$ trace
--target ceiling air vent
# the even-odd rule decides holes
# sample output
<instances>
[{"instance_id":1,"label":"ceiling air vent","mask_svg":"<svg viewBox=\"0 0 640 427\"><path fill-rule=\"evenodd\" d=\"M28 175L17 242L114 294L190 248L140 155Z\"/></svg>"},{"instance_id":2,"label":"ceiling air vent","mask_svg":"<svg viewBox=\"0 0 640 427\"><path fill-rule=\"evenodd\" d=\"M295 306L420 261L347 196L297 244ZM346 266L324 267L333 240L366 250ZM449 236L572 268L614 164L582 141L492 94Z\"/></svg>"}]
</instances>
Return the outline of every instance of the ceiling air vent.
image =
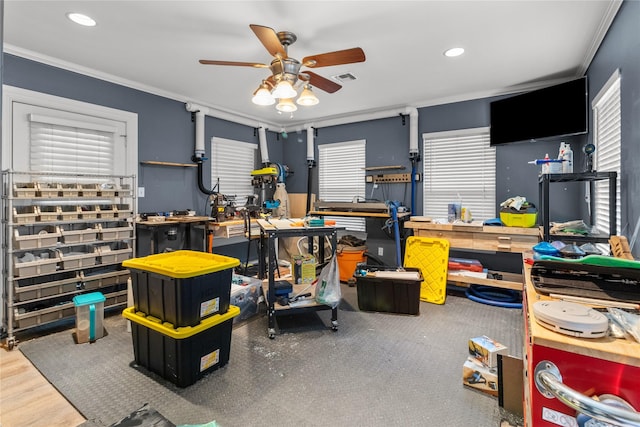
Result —
<instances>
[{"instance_id":1,"label":"ceiling air vent","mask_svg":"<svg viewBox=\"0 0 640 427\"><path fill-rule=\"evenodd\" d=\"M356 76L349 72L345 73L333 76L331 77L335 80L342 83L351 81L356 80Z\"/></svg>"}]
</instances>

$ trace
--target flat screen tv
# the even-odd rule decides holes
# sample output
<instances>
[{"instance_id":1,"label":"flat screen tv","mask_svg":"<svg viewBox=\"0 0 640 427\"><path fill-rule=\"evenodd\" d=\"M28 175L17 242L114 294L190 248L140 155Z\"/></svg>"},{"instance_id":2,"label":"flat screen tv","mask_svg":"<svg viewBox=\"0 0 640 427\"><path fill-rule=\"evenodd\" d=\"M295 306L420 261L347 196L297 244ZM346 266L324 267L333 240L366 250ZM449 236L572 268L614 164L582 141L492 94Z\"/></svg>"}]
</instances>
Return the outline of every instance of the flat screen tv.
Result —
<instances>
[{"instance_id":1,"label":"flat screen tv","mask_svg":"<svg viewBox=\"0 0 640 427\"><path fill-rule=\"evenodd\" d=\"M581 134L588 132L588 99L587 78L582 78L502 99L490 103L490 145L495 145L553 137Z\"/></svg>"}]
</instances>

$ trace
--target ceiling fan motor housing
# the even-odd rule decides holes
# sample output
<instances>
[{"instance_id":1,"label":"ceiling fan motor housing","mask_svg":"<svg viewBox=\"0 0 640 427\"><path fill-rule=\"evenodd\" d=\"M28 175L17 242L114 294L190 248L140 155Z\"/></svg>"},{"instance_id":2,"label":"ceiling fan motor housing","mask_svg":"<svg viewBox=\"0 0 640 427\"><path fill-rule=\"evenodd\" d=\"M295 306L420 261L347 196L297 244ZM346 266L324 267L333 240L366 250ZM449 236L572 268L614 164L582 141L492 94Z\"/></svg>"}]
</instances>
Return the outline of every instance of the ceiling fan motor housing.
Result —
<instances>
[{"instance_id":1,"label":"ceiling fan motor housing","mask_svg":"<svg viewBox=\"0 0 640 427\"><path fill-rule=\"evenodd\" d=\"M297 80L299 71L301 67L301 63L293 58L288 58L284 59L275 59L271 62L270 67L273 75L276 82L283 80L287 80L293 85Z\"/></svg>"}]
</instances>

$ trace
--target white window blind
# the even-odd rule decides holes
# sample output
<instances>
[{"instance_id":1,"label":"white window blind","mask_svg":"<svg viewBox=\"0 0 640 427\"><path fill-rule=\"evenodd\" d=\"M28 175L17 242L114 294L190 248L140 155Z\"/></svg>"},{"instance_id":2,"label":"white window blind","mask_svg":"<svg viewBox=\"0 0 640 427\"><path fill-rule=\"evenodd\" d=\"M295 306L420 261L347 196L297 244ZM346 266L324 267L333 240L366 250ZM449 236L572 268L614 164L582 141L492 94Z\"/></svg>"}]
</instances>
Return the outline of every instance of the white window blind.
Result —
<instances>
[{"instance_id":1,"label":"white window blind","mask_svg":"<svg viewBox=\"0 0 640 427\"><path fill-rule=\"evenodd\" d=\"M621 187L620 183L621 165L621 121L620 74L617 70L596 96L592 103L594 122L594 144L596 148L594 159L594 169L600 172L617 172L616 212L617 234L620 234L621 224ZM610 228L608 179L594 182L594 225L600 233L608 233Z\"/></svg>"},{"instance_id":2,"label":"white window blind","mask_svg":"<svg viewBox=\"0 0 640 427\"><path fill-rule=\"evenodd\" d=\"M114 174L114 142L117 129L113 127L34 114L28 114L30 146L29 161L29 169L34 172L46 172L75 174L108 175Z\"/></svg>"},{"instance_id":3,"label":"white window blind","mask_svg":"<svg viewBox=\"0 0 640 427\"><path fill-rule=\"evenodd\" d=\"M319 199L324 201L339 202L352 202L356 198L361 201L365 198L366 186L365 188L366 140L359 140L336 143L318 145ZM353 231L366 231L365 219L359 218L331 217L337 225Z\"/></svg>"},{"instance_id":4,"label":"white window blind","mask_svg":"<svg viewBox=\"0 0 640 427\"><path fill-rule=\"evenodd\" d=\"M254 190L251 184L251 171L255 169L255 158L258 145L249 143L217 137L211 138L212 155L211 186L217 191L228 196L236 195L236 206L242 206L246 205L247 197L254 194Z\"/></svg>"},{"instance_id":5,"label":"white window blind","mask_svg":"<svg viewBox=\"0 0 640 427\"><path fill-rule=\"evenodd\" d=\"M488 128L471 129L423 134L424 156L424 174L423 215L435 218L447 218L448 204L460 202L471 211L474 220L482 220L496 217L495 186L495 148L489 146L489 132Z\"/></svg>"}]
</instances>

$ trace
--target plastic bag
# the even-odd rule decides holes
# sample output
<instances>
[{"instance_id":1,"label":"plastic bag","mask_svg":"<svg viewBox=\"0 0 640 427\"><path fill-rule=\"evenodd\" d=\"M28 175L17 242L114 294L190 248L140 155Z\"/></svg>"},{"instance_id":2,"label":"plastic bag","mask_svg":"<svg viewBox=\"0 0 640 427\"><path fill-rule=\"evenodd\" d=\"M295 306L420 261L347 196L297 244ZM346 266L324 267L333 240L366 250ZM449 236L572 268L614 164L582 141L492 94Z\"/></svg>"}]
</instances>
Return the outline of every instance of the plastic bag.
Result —
<instances>
[{"instance_id":1,"label":"plastic bag","mask_svg":"<svg viewBox=\"0 0 640 427\"><path fill-rule=\"evenodd\" d=\"M323 268L319 274L315 291L315 299L317 303L328 305L332 308L336 308L341 300L341 292L339 274L336 255L334 255L328 263Z\"/></svg>"},{"instance_id":2,"label":"plastic bag","mask_svg":"<svg viewBox=\"0 0 640 427\"><path fill-rule=\"evenodd\" d=\"M640 316L629 313L623 310L616 308L610 307L606 309L612 316L618 324L624 331L627 334L634 338L638 342L640 342Z\"/></svg>"}]
</instances>

